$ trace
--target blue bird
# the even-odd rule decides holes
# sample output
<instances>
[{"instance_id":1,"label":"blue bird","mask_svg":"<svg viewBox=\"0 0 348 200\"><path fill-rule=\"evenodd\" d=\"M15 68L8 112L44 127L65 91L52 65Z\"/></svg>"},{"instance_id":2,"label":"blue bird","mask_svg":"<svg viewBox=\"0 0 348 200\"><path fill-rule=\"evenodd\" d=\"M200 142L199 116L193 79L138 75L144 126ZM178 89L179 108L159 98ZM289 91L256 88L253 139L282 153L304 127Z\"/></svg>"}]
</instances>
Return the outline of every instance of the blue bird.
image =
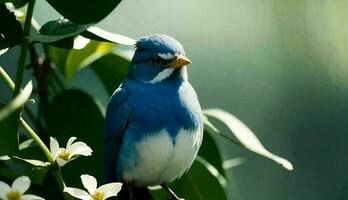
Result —
<instances>
[{"instance_id":1,"label":"blue bird","mask_svg":"<svg viewBox=\"0 0 348 200\"><path fill-rule=\"evenodd\" d=\"M121 85L116 89L108 103L105 121L104 150L107 181L121 181L136 187L160 185L166 182L171 182L180 177L190 168L196 156L202 141L203 133L202 111L194 89L188 81L186 65L192 63L185 55L183 47L178 41L169 36L161 34L155 34L140 38L136 43L136 51L129 66L128 75Z\"/></svg>"}]
</instances>

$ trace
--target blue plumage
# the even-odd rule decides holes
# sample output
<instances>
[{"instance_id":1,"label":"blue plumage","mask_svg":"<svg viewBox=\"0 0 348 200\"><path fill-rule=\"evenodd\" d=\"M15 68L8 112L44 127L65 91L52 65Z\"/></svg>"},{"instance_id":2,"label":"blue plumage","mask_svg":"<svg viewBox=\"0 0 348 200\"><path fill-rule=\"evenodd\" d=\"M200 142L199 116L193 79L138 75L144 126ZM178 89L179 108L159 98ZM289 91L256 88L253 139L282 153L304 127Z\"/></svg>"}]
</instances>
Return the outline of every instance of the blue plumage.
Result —
<instances>
[{"instance_id":1,"label":"blue plumage","mask_svg":"<svg viewBox=\"0 0 348 200\"><path fill-rule=\"evenodd\" d=\"M191 63L186 57L182 45L174 39L165 35L152 35L141 38L137 41L135 54L129 67L129 74L122 84L113 94L108 105L105 122L105 156L106 174L109 181L120 181L129 182L137 186L144 186L161 184L168 181L172 181L182 175L191 165L197 153L202 140L203 129L202 124L202 112L195 91L187 80L186 64Z\"/></svg>"}]
</instances>

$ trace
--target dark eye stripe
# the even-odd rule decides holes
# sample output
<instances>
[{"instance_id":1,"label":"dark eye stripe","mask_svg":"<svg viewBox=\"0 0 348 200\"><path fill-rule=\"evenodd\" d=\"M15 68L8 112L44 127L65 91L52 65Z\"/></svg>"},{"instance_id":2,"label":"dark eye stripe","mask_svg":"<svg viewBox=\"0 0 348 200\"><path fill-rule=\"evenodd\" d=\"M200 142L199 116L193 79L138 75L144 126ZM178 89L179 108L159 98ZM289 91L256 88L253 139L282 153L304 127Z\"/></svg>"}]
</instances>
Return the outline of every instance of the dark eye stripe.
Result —
<instances>
[{"instance_id":1,"label":"dark eye stripe","mask_svg":"<svg viewBox=\"0 0 348 200\"><path fill-rule=\"evenodd\" d=\"M156 65L160 65L162 62L162 58L158 57L160 56L154 56L156 57L152 57L151 60L152 64Z\"/></svg>"},{"instance_id":2,"label":"dark eye stripe","mask_svg":"<svg viewBox=\"0 0 348 200\"><path fill-rule=\"evenodd\" d=\"M172 62L175 58L176 57L165 59L159 56L155 56L151 58L151 60L152 64L156 66L163 65L167 65Z\"/></svg>"}]
</instances>

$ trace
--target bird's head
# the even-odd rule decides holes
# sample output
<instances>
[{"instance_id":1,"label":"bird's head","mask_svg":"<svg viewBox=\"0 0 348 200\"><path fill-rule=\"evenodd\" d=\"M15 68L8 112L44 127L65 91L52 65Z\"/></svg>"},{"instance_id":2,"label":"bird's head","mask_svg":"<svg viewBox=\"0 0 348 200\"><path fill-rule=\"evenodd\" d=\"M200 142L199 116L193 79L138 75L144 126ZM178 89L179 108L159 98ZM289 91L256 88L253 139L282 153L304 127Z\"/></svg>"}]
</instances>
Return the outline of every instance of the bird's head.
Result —
<instances>
[{"instance_id":1,"label":"bird's head","mask_svg":"<svg viewBox=\"0 0 348 200\"><path fill-rule=\"evenodd\" d=\"M192 63L188 58L185 57L185 53L182 45L178 41L171 37L166 35L160 34L155 34L140 38L136 43L136 50L129 69L129 77L141 82L146 83L156 83L161 82L167 80L171 77L174 79L185 79L187 75L186 74L186 69L185 65Z\"/></svg>"}]
</instances>

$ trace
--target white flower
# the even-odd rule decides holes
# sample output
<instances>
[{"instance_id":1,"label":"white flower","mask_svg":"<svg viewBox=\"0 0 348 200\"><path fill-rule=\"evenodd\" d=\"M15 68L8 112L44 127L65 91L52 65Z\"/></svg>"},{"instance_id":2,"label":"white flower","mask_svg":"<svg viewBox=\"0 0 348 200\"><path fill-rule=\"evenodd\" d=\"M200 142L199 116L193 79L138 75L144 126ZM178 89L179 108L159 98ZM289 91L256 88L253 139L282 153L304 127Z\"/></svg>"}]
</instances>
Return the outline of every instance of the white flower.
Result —
<instances>
[{"instance_id":1,"label":"white flower","mask_svg":"<svg viewBox=\"0 0 348 200\"><path fill-rule=\"evenodd\" d=\"M50 150L53 157L56 161L59 167L63 166L68 162L74 159L78 156L81 155L86 156L90 156L92 152L92 150L88 145L83 142L77 142L73 143L76 139L76 137L71 137L68 141L66 147L67 148L59 148L59 145L56 139L50 137Z\"/></svg>"},{"instance_id":2,"label":"white flower","mask_svg":"<svg viewBox=\"0 0 348 200\"><path fill-rule=\"evenodd\" d=\"M0 181L0 199L5 200L44 200L44 199L38 196L30 194L24 194L24 192L26 192L30 186L30 179L26 176L21 176L14 180L11 187L7 184L4 182Z\"/></svg>"},{"instance_id":3,"label":"white flower","mask_svg":"<svg viewBox=\"0 0 348 200\"><path fill-rule=\"evenodd\" d=\"M70 195L79 199L86 200L104 200L108 198L113 196L117 196L118 192L120 191L122 187L122 183L115 183L117 182L105 184L97 188L97 183L96 179L92 176L88 175L81 175L82 185L86 188L88 192L85 191L77 188L66 187L64 188L64 192L66 192L70 194Z\"/></svg>"}]
</instances>

